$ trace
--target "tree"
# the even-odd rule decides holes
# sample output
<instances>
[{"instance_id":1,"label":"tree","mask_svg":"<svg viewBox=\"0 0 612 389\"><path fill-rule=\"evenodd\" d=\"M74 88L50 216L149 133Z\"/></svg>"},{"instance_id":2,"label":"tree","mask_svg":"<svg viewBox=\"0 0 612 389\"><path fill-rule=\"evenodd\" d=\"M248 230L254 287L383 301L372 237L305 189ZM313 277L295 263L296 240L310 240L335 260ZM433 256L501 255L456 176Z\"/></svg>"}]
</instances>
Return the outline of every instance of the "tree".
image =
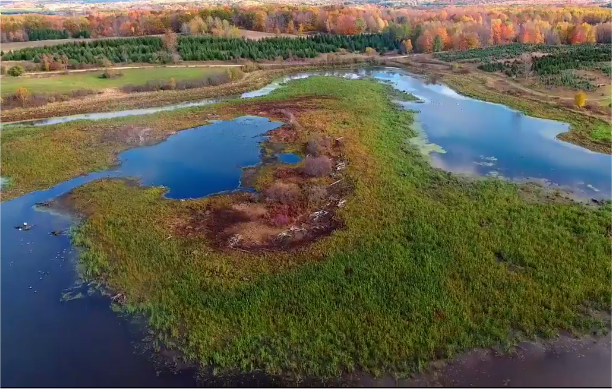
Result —
<instances>
[{"instance_id":1,"label":"tree","mask_svg":"<svg viewBox=\"0 0 612 389\"><path fill-rule=\"evenodd\" d=\"M53 62L53 58L51 55L47 54L42 54L41 57L40 62L41 60L42 69L45 71L49 71L51 67L51 62Z\"/></svg>"},{"instance_id":2,"label":"tree","mask_svg":"<svg viewBox=\"0 0 612 389\"><path fill-rule=\"evenodd\" d=\"M586 96L584 92L579 92L575 94L574 98L574 102L576 106L580 108L585 106L586 102Z\"/></svg>"},{"instance_id":3,"label":"tree","mask_svg":"<svg viewBox=\"0 0 612 389\"><path fill-rule=\"evenodd\" d=\"M413 48L412 44L411 39L406 39L408 40L403 40L401 43L402 47L402 51L405 53L409 53L412 52Z\"/></svg>"},{"instance_id":4,"label":"tree","mask_svg":"<svg viewBox=\"0 0 612 389\"><path fill-rule=\"evenodd\" d=\"M286 32L286 33L291 34L293 34L295 29L293 20L291 20L287 23Z\"/></svg>"},{"instance_id":5,"label":"tree","mask_svg":"<svg viewBox=\"0 0 612 389\"><path fill-rule=\"evenodd\" d=\"M13 77L18 77L24 73L24 68L20 65L16 65L8 69L10 70L8 70L7 74Z\"/></svg>"},{"instance_id":6,"label":"tree","mask_svg":"<svg viewBox=\"0 0 612 389\"><path fill-rule=\"evenodd\" d=\"M529 77L530 74L532 69L533 61L532 54L527 52L520 54L520 60L523 66L523 71L525 78Z\"/></svg>"},{"instance_id":7,"label":"tree","mask_svg":"<svg viewBox=\"0 0 612 389\"><path fill-rule=\"evenodd\" d=\"M176 33L169 29L167 29L166 32L162 38L162 43L168 52L173 53L175 52L177 48L178 38Z\"/></svg>"},{"instance_id":8,"label":"tree","mask_svg":"<svg viewBox=\"0 0 612 389\"><path fill-rule=\"evenodd\" d=\"M365 22L362 18L357 18L355 21L355 26L357 30L358 33L362 33L366 31L367 26Z\"/></svg>"},{"instance_id":9,"label":"tree","mask_svg":"<svg viewBox=\"0 0 612 389\"><path fill-rule=\"evenodd\" d=\"M434 52L438 52L442 51L443 47L443 41L440 35L436 35L434 39L432 49Z\"/></svg>"},{"instance_id":10,"label":"tree","mask_svg":"<svg viewBox=\"0 0 612 389\"><path fill-rule=\"evenodd\" d=\"M206 33L209 27L199 16L192 19L189 23L189 31L190 35L197 35Z\"/></svg>"},{"instance_id":11,"label":"tree","mask_svg":"<svg viewBox=\"0 0 612 389\"><path fill-rule=\"evenodd\" d=\"M432 51L433 43L433 39L431 34L429 30L425 30L424 32L420 34L416 42L418 51L428 53Z\"/></svg>"},{"instance_id":12,"label":"tree","mask_svg":"<svg viewBox=\"0 0 612 389\"><path fill-rule=\"evenodd\" d=\"M16 91L15 95L17 99L21 104L23 106L25 106L28 101L30 97L30 93L29 90L24 87L18 87Z\"/></svg>"}]
</instances>

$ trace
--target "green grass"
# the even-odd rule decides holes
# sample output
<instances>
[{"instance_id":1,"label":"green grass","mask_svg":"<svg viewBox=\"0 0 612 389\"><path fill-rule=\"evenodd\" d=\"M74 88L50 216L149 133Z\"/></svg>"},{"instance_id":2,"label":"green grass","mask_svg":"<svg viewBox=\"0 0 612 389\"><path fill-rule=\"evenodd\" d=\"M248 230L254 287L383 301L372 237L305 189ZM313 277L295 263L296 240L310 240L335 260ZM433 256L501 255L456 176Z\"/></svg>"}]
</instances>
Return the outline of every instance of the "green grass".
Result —
<instances>
[{"instance_id":1,"label":"green grass","mask_svg":"<svg viewBox=\"0 0 612 389\"><path fill-rule=\"evenodd\" d=\"M419 151L405 142L411 134L412 113L397 109L387 96L388 86L365 80L345 80L328 77L296 81L266 97L212 107L217 112L248 113L250 104L301 97L333 97L322 107L313 107L297 114L305 132L344 136L348 178L355 190L339 213L346 227L308 247L289 253L246 254L238 251L220 252L212 249L204 236L186 237L176 233L175 226L195 208L204 209L211 198L183 201L163 199L161 188L144 188L118 180L99 181L78 188L64 200L88 217L73 233L74 243L83 249L80 261L85 276L101 280L127 297L126 311L145 314L160 340L183 350L188 358L224 369L252 370L329 377L358 368L371 373L408 373L423 366L427 361L474 347L507 345L516 339L513 334L551 336L561 329L580 333L608 325L586 314L590 310L610 310L610 203L600 208L524 200L518 185L498 180L466 180L432 168ZM165 127L183 128L182 117L202 112L194 109L163 117Z\"/></svg>"},{"instance_id":2,"label":"green grass","mask_svg":"<svg viewBox=\"0 0 612 389\"><path fill-rule=\"evenodd\" d=\"M98 78L103 71L54 75L42 77L2 77L0 84L3 95L15 93L17 87L24 87L33 93L65 93L75 90L85 89L98 90L109 88L117 88L127 84L141 85L148 81L176 79L176 80L195 79L216 73L225 71L225 68L181 68L155 67L140 69L129 69L121 70L123 76L112 79L106 79Z\"/></svg>"}]
</instances>

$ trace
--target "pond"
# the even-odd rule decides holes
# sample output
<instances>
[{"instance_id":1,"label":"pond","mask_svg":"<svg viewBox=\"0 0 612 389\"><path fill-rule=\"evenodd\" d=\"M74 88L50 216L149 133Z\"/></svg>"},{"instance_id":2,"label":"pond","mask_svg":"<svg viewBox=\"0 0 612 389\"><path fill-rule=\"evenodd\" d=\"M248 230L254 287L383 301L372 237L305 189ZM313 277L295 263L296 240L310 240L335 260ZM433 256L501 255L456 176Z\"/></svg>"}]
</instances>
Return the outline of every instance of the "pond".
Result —
<instances>
[{"instance_id":1,"label":"pond","mask_svg":"<svg viewBox=\"0 0 612 389\"><path fill-rule=\"evenodd\" d=\"M96 295L67 302L61 302L62 293L75 285L74 252L66 234L72 222L68 217L36 209L34 204L52 199L88 182L105 177L139 177L143 185L162 185L168 188L166 196L172 198L189 198L240 189L241 168L259 163L261 156L259 144L265 132L280 125L265 118L244 117L229 121L222 121L180 132L157 145L129 150L119 155L120 165L116 170L94 173L67 181L47 190L31 193L1 204L2 326L2 385L8 386L181 386L196 384L191 372L175 375L162 369L160 375L146 353L137 353L140 337L132 331L126 320L118 318L109 308L109 298ZM461 174L497 176L515 180L534 179L544 180L554 185L569 187L587 196L610 198L611 156L591 152L556 139L556 135L568 129L567 124L529 117L506 107L463 97L444 85L427 85L420 79L398 69L381 68L353 71L316 72L297 74L242 96L246 98L264 95L284 85L288 80L318 75L358 78L370 77L389 83L398 89L412 93L421 99L421 103L401 103L405 108L418 110L417 119L422 136L410 141L425 153L436 167ZM279 153L274 156L279 162L292 164L300 162L299 155ZM266 384L266 378L251 376L238 384ZM30 231L20 231L14 227L25 222L35 226ZM151 108L146 113L179 108L187 105ZM126 116L128 111L103 114ZM55 123L74 119L53 118ZM64 231L58 237L51 231ZM205 104L197 101L189 106ZM86 118L98 118L92 114Z\"/></svg>"},{"instance_id":2,"label":"pond","mask_svg":"<svg viewBox=\"0 0 612 389\"><path fill-rule=\"evenodd\" d=\"M247 116L228 121L221 121L180 132L156 145L129 150L119 155L120 166L112 171L93 173L67 181L47 190L34 192L1 204L2 318L2 385L7 386L172 386L194 385L195 381L189 372L177 375L166 372L157 377L155 367L146 355L135 354L134 342L138 340L125 321L119 320L109 308L109 299L99 295L67 302L61 302L62 295L75 283L75 252L71 247L67 232L72 222L69 217L43 210L37 210L36 204L50 200L88 182L107 177L138 177L144 185L166 186L168 190L166 196L172 198L193 198L241 188L242 167L258 165L262 152L260 145L266 131L279 127L282 123L270 121L266 118ZM33 226L31 230L21 231L15 228L25 222Z\"/></svg>"}]
</instances>

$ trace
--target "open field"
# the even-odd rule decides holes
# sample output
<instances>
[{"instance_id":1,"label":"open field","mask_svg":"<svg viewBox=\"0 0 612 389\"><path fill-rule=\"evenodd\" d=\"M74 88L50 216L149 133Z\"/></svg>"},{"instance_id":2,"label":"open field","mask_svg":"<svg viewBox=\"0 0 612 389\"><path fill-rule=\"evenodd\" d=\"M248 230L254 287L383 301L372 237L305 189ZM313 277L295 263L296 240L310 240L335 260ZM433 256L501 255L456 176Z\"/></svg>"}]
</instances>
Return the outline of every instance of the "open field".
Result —
<instances>
[{"instance_id":1,"label":"open field","mask_svg":"<svg viewBox=\"0 0 612 389\"><path fill-rule=\"evenodd\" d=\"M47 77L43 76L33 77L3 77L0 82L2 95L13 94L18 87L25 87L32 93L66 93L75 90L83 89L100 90L111 88L117 88L127 84L141 85L149 81L166 81L172 78L177 80L196 79L225 71L225 68L194 68L150 67L146 68L121 70L122 76L110 79L100 78L101 71L55 75Z\"/></svg>"},{"instance_id":2,"label":"open field","mask_svg":"<svg viewBox=\"0 0 612 389\"><path fill-rule=\"evenodd\" d=\"M313 78L297 81L267 97L140 117L88 124L86 129L72 123L47 129L15 129L3 135L3 166L6 144L34 147L59 146L78 134L103 147L110 159L121 137L108 136L109 144L99 143L104 132L146 125L159 140L174 130L202 123L214 112L222 118L261 113L279 120L275 107L286 107L301 128L271 133L271 142L280 136L294 150L303 149L313 136L342 137L343 178L351 185L345 206L335 211L342 227L318 241L295 250L252 253L214 245L214 236L188 232L208 220L206 210L237 206L248 200L238 194L182 201L162 199L162 188L144 188L118 180L99 181L80 187L59 202L86 217L72 238L84 251L80 260L86 277L103 280L112 290L124 296L123 310L145 314L162 343L182 349L188 359L225 370L254 370L303 376L333 377L357 369L372 373L411 373L433 359L451 356L467 348L507 345L522 337L551 336L563 329L578 334L608 326L596 313L610 308L610 203L597 207L543 200L525 201L521 186L497 180L466 180L431 167L418 150L406 145L405 139L414 134L410 126L413 114L393 106L387 86L368 81L352 81L333 78ZM295 176L277 173L278 167L269 166L257 177L257 187L263 192L273 184ZM313 182L295 178L301 188ZM50 156L62 154L57 148Z\"/></svg>"}]
</instances>

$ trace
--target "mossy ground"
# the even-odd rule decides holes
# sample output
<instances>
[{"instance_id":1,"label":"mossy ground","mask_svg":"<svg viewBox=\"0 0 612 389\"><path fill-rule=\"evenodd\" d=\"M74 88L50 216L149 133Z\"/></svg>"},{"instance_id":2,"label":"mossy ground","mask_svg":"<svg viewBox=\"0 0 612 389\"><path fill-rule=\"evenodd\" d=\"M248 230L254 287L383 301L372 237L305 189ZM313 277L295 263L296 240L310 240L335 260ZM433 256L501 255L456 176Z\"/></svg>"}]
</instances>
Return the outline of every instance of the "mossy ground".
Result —
<instances>
[{"instance_id":1,"label":"mossy ground","mask_svg":"<svg viewBox=\"0 0 612 389\"><path fill-rule=\"evenodd\" d=\"M252 370L329 377L357 368L373 373L409 373L432 359L451 355L467 348L510 344L516 334L553 336L559 329L580 333L609 325L589 313L610 308L610 204L595 208L574 203L564 204L523 200L519 186L499 180L466 180L430 167L419 151L405 141L413 134L411 113L398 109L389 99L386 86L369 81L317 77L296 81L266 97L247 102L234 102L211 108L217 113L237 116L262 102L325 100L325 104L313 104L295 114L305 133L343 137L347 170L344 176L354 184L345 207L337 209L345 227L306 247L289 252L255 254L215 250L204 236L183 236L175 234L176 221L186 217L193 207L204 207L210 202L232 202L231 195L183 201L162 198L162 188L145 188L118 180L97 181L76 189L63 200L86 217L73 234L74 243L83 249L80 261L85 277L98 279L126 296L126 311L144 313L161 340L182 350L187 358L223 369ZM128 120L153 126L157 131L184 128L206 117L209 107ZM266 186L271 176L257 183ZM116 149L101 151L110 156Z\"/></svg>"}]
</instances>

